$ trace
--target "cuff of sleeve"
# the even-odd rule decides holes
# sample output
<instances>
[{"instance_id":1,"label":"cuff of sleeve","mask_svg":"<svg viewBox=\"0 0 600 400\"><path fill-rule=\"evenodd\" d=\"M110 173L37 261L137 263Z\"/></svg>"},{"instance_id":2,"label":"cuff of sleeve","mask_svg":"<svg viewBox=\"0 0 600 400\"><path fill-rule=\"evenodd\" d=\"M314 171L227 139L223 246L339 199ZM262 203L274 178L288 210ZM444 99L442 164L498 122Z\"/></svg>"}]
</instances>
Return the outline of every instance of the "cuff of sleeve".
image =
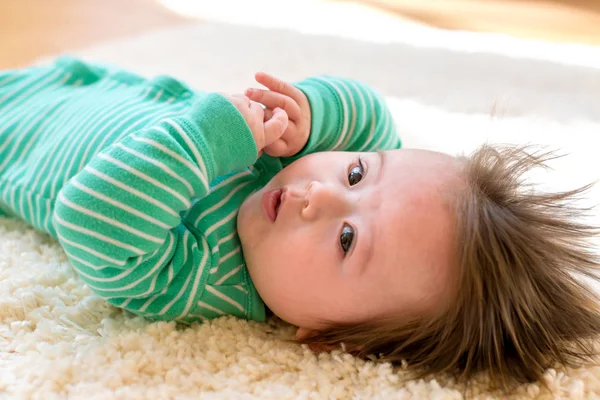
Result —
<instances>
[{"instance_id":1,"label":"cuff of sleeve","mask_svg":"<svg viewBox=\"0 0 600 400\"><path fill-rule=\"evenodd\" d=\"M326 132L333 122L331 116L337 121L338 116L342 114L342 106L333 88L325 82L319 79L313 78L309 78L293 85L300 90L307 96L311 110L311 130L309 138L305 147L293 157L295 159L316 151L327 149L331 147L333 143L327 143L334 140L336 135L326 134ZM339 130L339 126L335 128Z\"/></svg>"},{"instance_id":2,"label":"cuff of sleeve","mask_svg":"<svg viewBox=\"0 0 600 400\"><path fill-rule=\"evenodd\" d=\"M250 129L244 118L234 105L222 95L215 93L210 93L202 101L192 106L191 114L192 120L200 128L200 134L195 135L194 139L201 149L203 154L209 155L206 166L210 182L217 177L252 165L257 160L258 152L254 138Z\"/></svg>"}]
</instances>

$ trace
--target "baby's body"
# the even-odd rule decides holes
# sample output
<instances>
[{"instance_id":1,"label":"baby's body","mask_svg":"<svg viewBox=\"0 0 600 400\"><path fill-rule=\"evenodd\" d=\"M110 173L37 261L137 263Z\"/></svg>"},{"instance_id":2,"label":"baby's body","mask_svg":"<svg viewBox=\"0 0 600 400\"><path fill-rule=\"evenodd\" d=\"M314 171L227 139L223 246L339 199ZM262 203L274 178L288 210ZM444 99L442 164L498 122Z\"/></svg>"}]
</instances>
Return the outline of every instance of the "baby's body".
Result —
<instances>
[{"instance_id":1,"label":"baby's body","mask_svg":"<svg viewBox=\"0 0 600 400\"><path fill-rule=\"evenodd\" d=\"M331 150L368 151L400 148L400 142L384 101L368 87L356 81L327 77L311 78L297 84L311 103L310 137L302 150L291 157L257 156L258 149L247 121L227 96L197 92L169 76L147 80L127 72L62 58L53 65L0 74L0 207L6 215L18 217L58 239L75 269L92 290L114 305L152 319L198 321L229 314L260 321L265 319L265 306L246 265L245 254L252 254L254 245L243 246L236 228L238 212L245 200L260 214L257 196L252 197L290 163L309 154ZM348 171L356 165L356 154L340 153L345 158L322 166L323 177L334 173L347 181ZM328 237L314 238L338 253L343 217L328 229ZM280 285L283 280L254 271L269 298L268 285ZM274 262L294 264L294 255L272 249ZM286 314L286 319L299 325L298 320L277 304L294 300L277 298L270 307ZM246 232L247 241L261 246L263 232ZM241 228L251 229L263 215L248 213L251 220ZM358 238L366 237L366 233L356 232ZM293 253L294 243L285 243ZM364 160L370 166L375 157Z\"/></svg>"}]
</instances>

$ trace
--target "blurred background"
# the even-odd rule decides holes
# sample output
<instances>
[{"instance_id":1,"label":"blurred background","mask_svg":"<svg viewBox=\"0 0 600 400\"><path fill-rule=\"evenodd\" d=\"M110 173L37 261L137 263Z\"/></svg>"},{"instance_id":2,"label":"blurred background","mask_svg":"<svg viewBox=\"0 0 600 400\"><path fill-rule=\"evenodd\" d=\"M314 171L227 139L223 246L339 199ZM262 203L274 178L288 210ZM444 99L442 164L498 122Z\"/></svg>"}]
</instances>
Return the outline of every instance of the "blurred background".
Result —
<instances>
[{"instance_id":1,"label":"blurred background","mask_svg":"<svg viewBox=\"0 0 600 400\"><path fill-rule=\"evenodd\" d=\"M280 0L276 1L218 0L209 1L201 0L0 0L0 68L12 68L25 65L42 56L75 50L106 41L185 23L214 19L238 23L244 20L265 18L265 22L283 28L294 21L298 25L298 18L305 18L301 23L310 25L311 20L323 7L368 8L373 12L386 14L389 18L438 28L462 31L488 32L553 42L563 42L600 45L600 0L354 0Z\"/></svg>"}]
</instances>

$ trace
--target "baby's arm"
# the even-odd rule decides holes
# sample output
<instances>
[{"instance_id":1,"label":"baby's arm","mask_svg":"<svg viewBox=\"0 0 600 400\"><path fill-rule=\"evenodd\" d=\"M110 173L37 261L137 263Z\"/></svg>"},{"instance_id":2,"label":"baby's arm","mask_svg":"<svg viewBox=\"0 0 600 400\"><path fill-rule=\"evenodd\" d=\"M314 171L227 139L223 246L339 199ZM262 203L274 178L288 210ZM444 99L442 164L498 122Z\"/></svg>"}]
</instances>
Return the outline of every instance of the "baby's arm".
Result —
<instances>
[{"instance_id":1,"label":"baby's arm","mask_svg":"<svg viewBox=\"0 0 600 400\"><path fill-rule=\"evenodd\" d=\"M383 98L374 89L359 81L335 77L322 76L307 79L295 85L306 95L309 101L311 110L311 132L306 148L297 156L302 156L312 152L336 150L345 151L369 151L395 149L400 147L401 142L396 130L392 115Z\"/></svg>"},{"instance_id":2,"label":"baby's arm","mask_svg":"<svg viewBox=\"0 0 600 400\"><path fill-rule=\"evenodd\" d=\"M182 116L164 120L155 125L130 135L98 153L83 170L71 179L60 192L56 201L53 223L58 238L74 267L93 291L115 305L154 319L172 320L186 317L203 289L200 284L203 272L211 269L215 260L207 240L209 233L197 231L182 221L181 213L190 208L192 198L200 198L209 194L209 185L217 176L252 165L257 158L257 148L250 129L234 105L224 97L214 94Z\"/></svg>"},{"instance_id":3,"label":"baby's arm","mask_svg":"<svg viewBox=\"0 0 600 400\"><path fill-rule=\"evenodd\" d=\"M384 99L372 88L356 80L325 76L313 77L292 85L266 74L258 73L257 80L271 90L267 91L253 89L248 93L253 100L264 103L268 108L277 105L287 111L290 118L289 130L296 128L298 136L303 136L302 126L310 132L303 148L290 159L294 159L313 152L334 150L353 151L368 151L394 149L401 147L401 141L396 131L394 121ZM299 108L301 112L297 118L286 107L292 109ZM308 124L304 121L308 115Z\"/></svg>"}]
</instances>

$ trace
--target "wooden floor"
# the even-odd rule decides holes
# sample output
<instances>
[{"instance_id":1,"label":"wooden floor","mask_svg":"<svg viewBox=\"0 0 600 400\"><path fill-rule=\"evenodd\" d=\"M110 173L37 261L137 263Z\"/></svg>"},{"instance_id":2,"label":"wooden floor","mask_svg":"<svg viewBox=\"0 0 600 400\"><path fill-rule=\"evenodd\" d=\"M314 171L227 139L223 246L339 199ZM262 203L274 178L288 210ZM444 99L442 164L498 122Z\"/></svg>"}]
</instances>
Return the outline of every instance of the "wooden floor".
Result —
<instances>
[{"instance_id":1,"label":"wooden floor","mask_svg":"<svg viewBox=\"0 0 600 400\"><path fill-rule=\"evenodd\" d=\"M155 0L0 0L0 69L22 66L43 55L84 47L102 41L163 27L171 26L187 21L185 17L172 13ZM600 0L329 0L334 1L352 1L371 5L380 9L427 25L449 29L507 33L522 37L600 45Z\"/></svg>"},{"instance_id":2,"label":"wooden floor","mask_svg":"<svg viewBox=\"0 0 600 400\"><path fill-rule=\"evenodd\" d=\"M21 66L43 55L53 54L59 51L85 47L99 42L163 27L171 26L183 22L185 18L170 12L153 0L0 0L0 68L9 68Z\"/></svg>"}]
</instances>

